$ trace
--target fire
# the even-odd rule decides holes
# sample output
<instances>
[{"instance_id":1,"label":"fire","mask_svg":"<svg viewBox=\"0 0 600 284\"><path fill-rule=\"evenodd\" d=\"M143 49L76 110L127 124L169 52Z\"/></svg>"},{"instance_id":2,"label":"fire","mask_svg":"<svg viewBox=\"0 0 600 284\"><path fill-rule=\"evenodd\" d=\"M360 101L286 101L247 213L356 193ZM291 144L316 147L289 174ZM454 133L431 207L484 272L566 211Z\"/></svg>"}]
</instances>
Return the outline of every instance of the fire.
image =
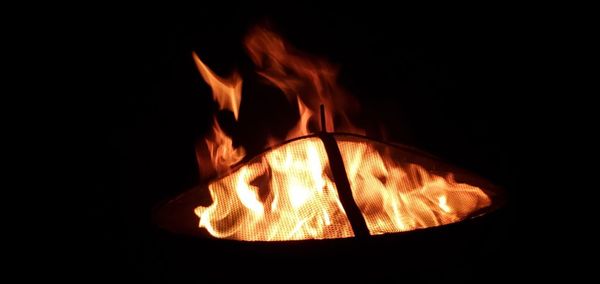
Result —
<instances>
[{"instance_id":1,"label":"fire","mask_svg":"<svg viewBox=\"0 0 600 284\"><path fill-rule=\"evenodd\" d=\"M240 161L246 153L242 147L238 148L234 147L232 139L222 130L215 116L213 119L213 125L211 133L204 139L205 145L198 146L196 152L199 165L203 170L203 176L209 176L215 174L221 174L229 170L231 166ZM231 78L224 79L213 73L200 59L194 52L193 58L204 80L211 88L214 100L217 101L220 110L230 110L234 115L234 117L237 121L241 100L241 94L242 78L235 72Z\"/></svg>"},{"instance_id":2,"label":"fire","mask_svg":"<svg viewBox=\"0 0 600 284\"><path fill-rule=\"evenodd\" d=\"M214 203L208 207L198 206L194 212L200 217L200 227L205 227L214 237L244 240L262 241L337 238L353 237L353 233L343 208L340 204L335 183L332 181L325 150L318 138L306 138L280 147L251 162L230 175L209 185L209 189Z\"/></svg>"},{"instance_id":3,"label":"fire","mask_svg":"<svg viewBox=\"0 0 600 284\"><path fill-rule=\"evenodd\" d=\"M380 153L371 143L352 141L338 141L339 146L344 162L355 200L364 216L371 234L379 234L412 230L442 225L459 221L478 209L491 205L491 199L478 187L456 182L451 174L447 174L445 177L428 172L424 167L413 163L400 164L389 154Z\"/></svg>"},{"instance_id":4,"label":"fire","mask_svg":"<svg viewBox=\"0 0 600 284\"><path fill-rule=\"evenodd\" d=\"M283 92L290 103L298 103L301 118L295 129L306 129L306 131L288 133L288 139L309 134L308 128L319 129L319 107L323 103L328 119L325 131L341 131L364 134L363 130L353 126L348 116L358 110L358 103L337 84L337 69L326 61L302 54L273 32L263 27L255 27L246 38L245 45L250 57L259 69L258 73ZM334 127L335 118L337 122Z\"/></svg>"},{"instance_id":5,"label":"fire","mask_svg":"<svg viewBox=\"0 0 600 284\"><path fill-rule=\"evenodd\" d=\"M212 91L213 97L217 102L219 104L220 110L227 110L232 111L236 120L238 119L239 110L241 101L241 94L242 80L240 76L237 72L234 72L231 78L226 79L218 76L211 71L200 59L196 53L193 53L193 58L201 75L207 84L211 87Z\"/></svg>"},{"instance_id":6,"label":"fire","mask_svg":"<svg viewBox=\"0 0 600 284\"><path fill-rule=\"evenodd\" d=\"M309 129L309 123L314 114L302 101L299 97L297 100L299 113L300 113L300 118L297 123L295 127L289 131L286 138L290 139L307 135L311 133Z\"/></svg>"},{"instance_id":7,"label":"fire","mask_svg":"<svg viewBox=\"0 0 600 284\"><path fill-rule=\"evenodd\" d=\"M315 135L303 137L315 131L342 131L362 134L361 130L350 124L349 115L357 110L357 105L336 83L337 70L326 61L303 55L267 28L255 28L245 40L246 48L260 75L284 93L290 102L298 107L299 117L297 125L288 132L286 139L301 138L276 147L231 170L245 156L243 147L235 147L233 141L221 128L215 117L212 131L196 151L202 172L216 173L223 176L207 185L213 201L212 205L196 207L195 214L200 218L199 227L204 228L214 237L238 240L257 241L318 239L354 237L355 233L341 202L330 164L330 154L324 145L323 136ZM340 152L353 199L363 216L371 235L414 230L447 224L462 220L478 210L489 206L492 200L478 187L455 181L452 173L429 169L391 147L365 139L350 139L334 134L320 134L334 137ZM221 110L230 110L237 121L241 99L241 77L236 73L226 79L216 76L194 53L193 57L204 80L212 89L213 97ZM319 105L324 105L326 121L324 129L319 126ZM269 144L281 142L271 137Z\"/></svg>"}]
</instances>

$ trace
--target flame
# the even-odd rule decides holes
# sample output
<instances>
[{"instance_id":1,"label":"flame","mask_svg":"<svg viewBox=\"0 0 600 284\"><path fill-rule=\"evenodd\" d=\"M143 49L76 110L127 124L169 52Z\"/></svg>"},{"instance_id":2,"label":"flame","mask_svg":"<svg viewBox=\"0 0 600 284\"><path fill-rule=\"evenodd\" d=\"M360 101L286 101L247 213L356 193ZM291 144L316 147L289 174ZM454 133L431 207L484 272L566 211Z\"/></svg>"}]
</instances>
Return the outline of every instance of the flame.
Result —
<instances>
[{"instance_id":1,"label":"flame","mask_svg":"<svg viewBox=\"0 0 600 284\"><path fill-rule=\"evenodd\" d=\"M463 219L476 210L487 207L491 204L491 200L480 188L463 183L457 183L450 172L444 177L431 173L421 166L413 163L400 164L390 154L380 153L371 143L352 141L337 141L339 146L356 203L361 210L371 234L379 234L412 230L442 225L452 223Z\"/></svg>"},{"instance_id":2,"label":"flame","mask_svg":"<svg viewBox=\"0 0 600 284\"><path fill-rule=\"evenodd\" d=\"M324 60L303 55L278 35L264 27L255 27L245 39L245 46L251 59L259 69L259 74L283 92L291 104L297 102L301 119L295 129L304 131L291 131L287 138L292 138L310 133L308 130L312 125L312 129L319 129L319 108L322 103L325 107L326 127L323 131L343 131L364 135L364 131L352 125L348 115L358 110L358 103L343 90L337 83L337 68ZM334 121L337 117L339 122L334 126Z\"/></svg>"},{"instance_id":3,"label":"flame","mask_svg":"<svg viewBox=\"0 0 600 284\"><path fill-rule=\"evenodd\" d=\"M199 226L218 238L254 241L317 239L353 237L354 233L339 198L336 184L332 178L328 155L320 138L312 136L290 142L270 150L208 185L213 202L208 206L197 206L194 213L200 218ZM335 136L342 157L354 200L361 211L371 234L406 231L452 223L466 218L478 210L491 205L491 200L480 188L456 181L450 172L434 171L401 155L401 151L366 140L351 140ZM319 127L319 105L325 105L326 131L364 132L350 124L349 114L357 110L357 104L336 83L337 69L325 61L303 55L274 33L264 27L254 28L245 40L245 46L260 75L283 92L290 102L298 106L299 122L287 133L286 140L307 135ZM204 172L211 171L222 174L228 171L244 157L244 148L234 146L232 139L223 131L215 117L212 131L198 150L198 160ZM226 79L216 76L194 53L193 57L203 78L212 90L213 97L221 110L230 110L237 121L241 98L241 77L236 73ZM280 142L273 137L268 137L268 145L274 145Z\"/></svg>"},{"instance_id":4,"label":"flame","mask_svg":"<svg viewBox=\"0 0 600 284\"><path fill-rule=\"evenodd\" d=\"M222 130L215 115L213 118L213 125L210 134L204 139L205 145L200 145L196 150L198 162L204 177L225 172L233 165L240 161L246 153L242 147L238 148L234 147L232 139ZM211 87L213 98L218 104L220 110L230 110L234 115L234 117L237 121L241 100L241 88L242 82L241 77L235 72L231 77L226 79L218 76L206 66L194 51L193 58L205 82Z\"/></svg>"},{"instance_id":5,"label":"flame","mask_svg":"<svg viewBox=\"0 0 600 284\"><path fill-rule=\"evenodd\" d=\"M282 145L255 159L231 174L208 185L214 203L209 206L198 206L194 211L200 219L200 227L206 228L211 235L220 238L251 241L297 240L310 239L342 238L355 236L339 198L336 185L332 180L326 151L318 138L308 137ZM474 212L491 204L491 200L480 188L455 181L451 172L444 176L431 173L422 166L412 163L400 164L390 151L380 151L373 141L348 141L336 137L355 201L364 217L371 235L407 231L443 225L462 220Z\"/></svg>"},{"instance_id":6,"label":"flame","mask_svg":"<svg viewBox=\"0 0 600 284\"><path fill-rule=\"evenodd\" d=\"M300 98L297 99L299 114L300 112L300 118L297 123L295 127L288 132L286 139L291 139L297 137L304 136L310 134L309 128L309 124L310 120L313 115L313 111L312 111L304 104Z\"/></svg>"},{"instance_id":7,"label":"flame","mask_svg":"<svg viewBox=\"0 0 600 284\"><path fill-rule=\"evenodd\" d=\"M201 75L206 83L212 88L213 99L218 103L220 110L228 110L233 112L235 119L238 120L238 117L241 100L241 92L242 80L240 76L237 72L233 73L231 78L222 78L218 76L203 63L195 52L193 52L193 58Z\"/></svg>"},{"instance_id":8,"label":"flame","mask_svg":"<svg viewBox=\"0 0 600 284\"><path fill-rule=\"evenodd\" d=\"M338 197L336 186L331 179L325 150L318 138L307 138L284 145L241 168L237 171L209 185L213 203L209 207L200 206L195 209L196 215L200 217L200 227L206 228L210 234L216 237L243 240L262 241L337 238L353 237L353 232Z\"/></svg>"},{"instance_id":9,"label":"flame","mask_svg":"<svg viewBox=\"0 0 600 284\"><path fill-rule=\"evenodd\" d=\"M209 137L204 139L206 144L212 165L217 173L221 173L225 172L233 165L239 162L245 155L245 150L241 147L238 148L234 147L232 139L222 130L216 118L213 118L213 125L211 134ZM203 153L199 153L200 156Z\"/></svg>"}]
</instances>

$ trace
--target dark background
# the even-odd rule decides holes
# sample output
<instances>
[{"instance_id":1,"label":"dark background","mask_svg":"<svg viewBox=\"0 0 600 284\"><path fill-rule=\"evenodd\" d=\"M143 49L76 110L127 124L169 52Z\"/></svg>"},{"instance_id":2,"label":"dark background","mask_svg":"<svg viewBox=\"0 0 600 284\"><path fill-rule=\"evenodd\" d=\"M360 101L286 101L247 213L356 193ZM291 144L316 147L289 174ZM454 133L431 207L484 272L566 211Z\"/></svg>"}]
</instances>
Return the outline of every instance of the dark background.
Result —
<instances>
[{"instance_id":1,"label":"dark background","mask_svg":"<svg viewBox=\"0 0 600 284\"><path fill-rule=\"evenodd\" d=\"M242 47L243 36L254 24L267 22L286 39L301 51L324 58L340 67L340 84L361 102L363 112L357 121L375 133L381 125L386 131L388 140L418 147L474 172L505 188L510 196L507 208L480 224L424 235L383 241L374 245L377 257L387 257L386 250L398 253L383 275L389 277L394 270L415 275L424 280L478 280L484 278L511 277L521 271L533 254L531 233L536 226L526 226L533 217L525 208L527 197L537 194L537 189L525 186L533 158L527 153L533 143L530 138L536 129L532 124L530 103L537 95L524 85L529 65L527 41L532 37L518 12L482 6L477 14L458 7L452 12L441 9L416 12L408 8L358 5L326 6L320 3L262 5L229 3L216 7L187 7L176 12L158 7L149 11L108 12L92 19L93 25L87 29L83 50L89 50L91 58L86 60L96 68L89 76L94 80L82 112L93 118L88 128L92 130L89 158L95 162L90 169L91 195L84 200L90 216L83 232L93 238L82 252L94 260L82 264L98 277L164 283L207 278L204 274L222 267L234 275L243 263L278 263L295 260L294 253L307 265L315 259L329 259L338 264L353 258L371 263L362 244L305 245L308 249L284 249L267 256L258 248L241 248L171 235L155 227L151 221L152 209L160 202L197 184L199 177L194 155L194 145L207 131L216 107L192 60L191 53L195 50L216 73L225 76L237 68L245 79L239 126L233 126L227 113L220 115L237 142L254 151L265 133L281 131L290 120L287 109L279 105L284 99L259 82ZM269 270L262 267L249 278L269 280ZM205 266L207 255L222 259ZM411 247L404 256L402 246ZM279 122L269 129L269 121ZM354 248L358 253L348 255Z\"/></svg>"}]
</instances>

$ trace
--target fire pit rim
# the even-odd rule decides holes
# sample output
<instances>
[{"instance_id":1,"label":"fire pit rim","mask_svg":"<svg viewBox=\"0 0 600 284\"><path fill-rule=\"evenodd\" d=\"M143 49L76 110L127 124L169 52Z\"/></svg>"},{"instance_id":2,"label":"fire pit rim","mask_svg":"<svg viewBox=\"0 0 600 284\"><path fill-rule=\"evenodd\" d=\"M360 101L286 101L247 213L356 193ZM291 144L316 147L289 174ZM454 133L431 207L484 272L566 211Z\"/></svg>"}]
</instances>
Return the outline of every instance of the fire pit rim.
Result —
<instances>
[{"instance_id":1,"label":"fire pit rim","mask_svg":"<svg viewBox=\"0 0 600 284\"><path fill-rule=\"evenodd\" d=\"M227 177L241 168L251 161L260 157L271 151L290 143L304 139L311 138L318 138L321 133L312 133L312 134L296 137L268 147L254 155L250 157L245 157L223 174L206 179L195 186L177 195L176 197L164 200L156 205L153 210L152 220L159 228L164 229L173 233L179 233L217 240L231 242L277 243L315 241L332 240L330 239L316 239L296 240L274 241L262 241L232 240L216 238L207 233L206 230L198 227L196 221L192 230L188 229L182 230L175 228L180 226L172 226L173 223L165 220L174 220L167 218L170 213L170 209L175 209L176 212L183 211L190 211L190 216L195 217L195 215L191 213L196 206L203 203L193 197L210 197L208 189L208 185ZM353 133L341 132L327 132L326 134L335 138L340 137L350 137L356 139L362 139L407 151L436 161L454 169L462 176L466 176L477 177L479 184L484 183L485 187L481 188L493 201L491 205L473 212L463 219L455 222L407 231L381 234L370 234L368 238L380 238L384 236L404 235L433 230L470 222L469 220L480 219L481 216L488 215L503 207L507 201L506 193L501 186L494 184L487 179L480 176L464 168L450 165L440 157L411 146L394 142L384 141L366 136ZM338 240L356 239L356 237L350 237L346 238L333 239ZM179 205L186 205L184 209L176 210Z\"/></svg>"}]
</instances>

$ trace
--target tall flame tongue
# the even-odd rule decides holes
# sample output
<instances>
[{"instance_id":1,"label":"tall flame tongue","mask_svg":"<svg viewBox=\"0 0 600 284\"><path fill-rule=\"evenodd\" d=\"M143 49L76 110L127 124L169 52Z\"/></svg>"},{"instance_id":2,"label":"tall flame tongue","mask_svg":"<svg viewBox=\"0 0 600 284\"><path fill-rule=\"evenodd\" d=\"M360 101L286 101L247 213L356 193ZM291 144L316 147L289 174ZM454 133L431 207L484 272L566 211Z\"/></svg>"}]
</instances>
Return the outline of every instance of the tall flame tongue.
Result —
<instances>
[{"instance_id":1,"label":"tall flame tongue","mask_svg":"<svg viewBox=\"0 0 600 284\"><path fill-rule=\"evenodd\" d=\"M231 78L222 78L213 73L200 59L195 52L192 54L194 60L201 75L205 81L211 88L213 97L218 104L220 110L228 110L233 112L235 118L237 121L241 100L242 80L238 73L234 72Z\"/></svg>"},{"instance_id":2,"label":"tall flame tongue","mask_svg":"<svg viewBox=\"0 0 600 284\"><path fill-rule=\"evenodd\" d=\"M354 232L338 195L337 186L333 179L327 152L322 141L316 137L308 137L284 144L258 156L236 170L208 185L213 201L210 206L198 206L194 211L200 218L199 225L215 237L251 241L317 239L353 237ZM451 223L464 219L474 212L491 204L490 198L478 187L456 182L450 172L431 172L408 158L405 152L364 139L335 136L355 202L362 214L371 234L405 231ZM300 116L296 126L288 132L287 139L306 135L319 128L319 105L325 104L327 120L326 131L363 132L350 124L347 114L357 110L357 105L336 83L336 69L325 61L301 55L277 35L264 28L254 28L245 41L246 49L262 76L282 91L291 103L297 105ZM212 132L198 148L198 158L202 171L223 174L244 157L244 149L234 147L232 140L221 128L215 117ZM221 110L232 111L237 121L241 98L241 78L235 73L228 79L219 78L194 53L194 59L202 76L212 89L213 95Z\"/></svg>"},{"instance_id":3,"label":"tall flame tongue","mask_svg":"<svg viewBox=\"0 0 600 284\"><path fill-rule=\"evenodd\" d=\"M205 139L205 144L197 146L197 158L204 177L223 173L230 169L230 167L241 160L245 154L243 147L235 148L232 140L221 128L215 115L213 119L213 126L210 134ZM220 110L230 110L234 115L234 117L237 121L241 100L241 92L242 80L238 73L233 73L232 77L227 79L222 78L213 73L200 59L195 52L193 58L205 82L211 87L213 98L218 104Z\"/></svg>"}]
</instances>

